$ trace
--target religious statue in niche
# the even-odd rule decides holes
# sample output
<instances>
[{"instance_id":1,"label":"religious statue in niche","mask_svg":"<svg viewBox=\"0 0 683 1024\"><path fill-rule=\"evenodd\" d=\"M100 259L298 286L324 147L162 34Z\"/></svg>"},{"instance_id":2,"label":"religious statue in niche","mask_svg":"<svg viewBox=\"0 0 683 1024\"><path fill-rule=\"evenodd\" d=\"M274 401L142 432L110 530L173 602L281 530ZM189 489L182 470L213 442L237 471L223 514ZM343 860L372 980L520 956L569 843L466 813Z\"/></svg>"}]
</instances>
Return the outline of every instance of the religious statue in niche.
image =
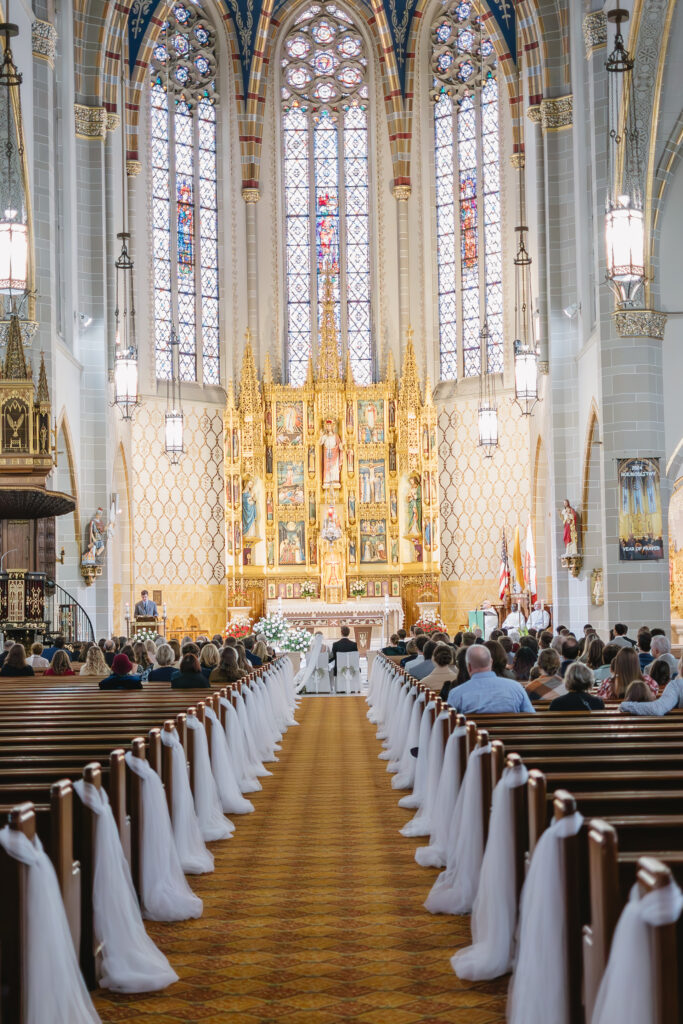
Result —
<instances>
[{"instance_id":1,"label":"religious statue in niche","mask_svg":"<svg viewBox=\"0 0 683 1024\"><path fill-rule=\"evenodd\" d=\"M579 541L579 517L577 511L571 506L569 499L565 499L563 507L560 511L560 515L563 523L563 541L565 546L564 557L576 557L579 553L578 549Z\"/></svg>"},{"instance_id":2,"label":"religious statue in niche","mask_svg":"<svg viewBox=\"0 0 683 1024\"><path fill-rule=\"evenodd\" d=\"M242 531L245 539L253 537L256 531L257 510L258 508L256 498L254 491L254 481L249 477L245 478L242 494Z\"/></svg>"},{"instance_id":3,"label":"religious statue in niche","mask_svg":"<svg viewBox=\"0 0 683 1024\"><path fill-rule=\"evenodd\" d=\"M359 475L361 494L361 503L365 504L372 503L380 503L385 501L385 473L383 460L359 460Z\"/></svg>"},{"instance_id":4,"label":"religious statue in niche","mask_svg":"<svg viewBox=\"0 0 683 1024\"><path fill-rule=\"evenodd\" d=\"M343 554L344 542L343 538L339 538L333 542L325 544L322 556L323 560L322 575L325 601L337 603L344 600L344 575Z\"/></svg>"},{"instance_id":5,"label":"religious statue in niche","mask_svg":"<svg viewBox=\"0 0 683 1024\"><path fill-rule=\"evenodd\" d=\"M271 445L266 446L266 473L268 476L272 476L273 470L273 449Z\"/></svg>"},{"instance_id":6,"label":"religious statue in niche","mask_svg":"<svg viewBox=\"0 0 683 1024\"><path fill-rule=\"evenodd\" d=\"M409 489L406 501L407 509L407 536L412 537L421 536L422 530L422 498L420 477L416 474L412 474L409 479Z\"/></svg>"},{"instance_id":7,"label":"religious statue in niche","mask_svg":"<svg viewBox=\"0 0 683 1024\"><path fill-rule=\"evenodd\" d=\"M341 457L343 449L343 444L334 424L331 419L326 419L324 430L319 442L322 448L323 462L323 475L322 480L323 486L330 486L337 487L341 485Z\"/></svg>"},{"instance_id":8,"label":"religious statue in niche","mask_svg":"<svg viewBox=\"0 0 683 1024\"><path fill-rule=\"evenodd\" d=\"M95 514L88 524L87 528L86 549L82 558L82 564L88 564L102 566L105 561L107 543L114 531L114 523L105 524L104 517L104 511L102 507L98 507Z\"/></svg>"}]
</instances>

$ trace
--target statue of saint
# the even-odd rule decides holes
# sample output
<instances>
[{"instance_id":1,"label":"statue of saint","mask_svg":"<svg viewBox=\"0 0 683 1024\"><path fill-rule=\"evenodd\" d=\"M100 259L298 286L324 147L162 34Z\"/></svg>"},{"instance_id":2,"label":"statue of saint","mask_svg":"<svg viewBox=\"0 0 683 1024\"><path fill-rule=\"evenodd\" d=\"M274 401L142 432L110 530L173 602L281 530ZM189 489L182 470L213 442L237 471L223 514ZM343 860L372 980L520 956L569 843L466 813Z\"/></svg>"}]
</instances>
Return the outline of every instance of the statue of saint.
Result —
<instances>
[{"instance_id":1,"label":"statue of saint","mask_svg":"<svg viewBox=\"0 0 683 1024\"><path fill-rule=\"evenodd\" d=\"M320 444L323 450L323 486L339 486L341 482L340 476L341 472L341 454L343 450L343 444L332 420L328 419L325 423L324 431L320 439Z\"/></svg>"},{"instance_id":2,"label":"statue of saint","mask_svg":"<svg viewBox=\"0 0 683 1024\"><path fill-rule=\"evenodd\" d=\"M254 481L250 478L246 478L243 488L242 495L242 529L243 537L247 538L251 536L255 533L257 514L257 503L254 491Z\"/></svg>"},{"instance_id":3,"label":"statue of saint","mask_svg":"<svg viewBox=\"0 0 683 1024\"><path fill-rule=\"evenodd\" d=\"M325 543L323 567L323 584L325 600L332 602L341 602L344 598L343 538L340 538L332 543Z\"/></svg>"},{"instance_id":4,"label":"statue of saint","mask_svg":"<svg viewBox=\"0 0 683 1024\"><path fill-rule=\"evenodd\" d=\"M98 507L95 514L88 524L85 549L82 555L82 565L92 565L103 566L105 559L107 542L113 532L114 523L105 524L104 517L104 511L102 507Z\"/></svg>"},{"instance_id":5,"label":"statue of saint","mask_svg":"<svg viewBox=\"0 0 683 1024\"><path fill-rule=\"evenodd\" d=\"M570 504L569 499L565 499L564 504L560 512L561 517L564 525L563 536L563 541L565 545L565 557L572 557L578 555L578 514Z\"/></svg>"},{"instance_id":6,"label":"statue of saint","mask_svg":"<svg viewBox=\"0 0 683 1024\"><path fill-rule=\"evenodd\" d=\"M421 536L422 530L422 499L420 478L416 474L412 474L409 480L409 490L407 498L407 535L411 536L416 535Z\"/></svg>"}]
</instances>

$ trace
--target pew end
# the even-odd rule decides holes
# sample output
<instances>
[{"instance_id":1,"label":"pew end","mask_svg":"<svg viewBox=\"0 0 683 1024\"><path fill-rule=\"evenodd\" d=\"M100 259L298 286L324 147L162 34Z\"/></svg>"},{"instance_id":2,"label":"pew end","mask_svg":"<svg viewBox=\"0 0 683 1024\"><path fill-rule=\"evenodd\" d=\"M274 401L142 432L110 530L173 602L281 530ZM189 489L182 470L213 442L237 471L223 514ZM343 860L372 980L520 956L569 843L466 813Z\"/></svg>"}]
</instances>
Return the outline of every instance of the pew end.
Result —
<instances>
[{"instance_id":1,"label":"pew end","mask_svg":"<svg viewBox=\"0 0 683 1024\"><path fill-rule=\"evenodd\" d=\"M680 932L677 921L669 924L650 926L654 971L653 995L655 1002L653 1020L658 1024L666 1024L670 1021L679 1021L678 960L678 947L677 936ZM653 857L642 857L638 863L637 884L640 897L668 886L672 880L672 874L668 867Z\"/></svg>"},{"instance_id":2,"label":"pew end","mask_svg":"<svg viewBox=\"0 0 683 1024\"><path fill-rule=\"evenodd\" d=\"M592 819L588 827L588 860L590 903L590 921L583 926L582 943L583 949L584 995L587 1021L591 1019L599 985L608 961L611 944L621 908L618 862L618 842L616 829L600 819Z\"/></svg>"},{"instance_id":3,"label":"pew end","mask_svg":"<svg viewBox=\"0 0 683 1024\"><path fill-rule=\"evenodd\" d=\"M3 892L3 912L0 916L0 1020L9 1022L22 1021L25 1014L25 979L28 959L27 914L28 867L9 855L0 846L0 873L4 881ZM22 832L32 842L37 832L33 803L25 802L12 808L8 815L9 829Z\"/></svg>"},{"instance_id":4,"label":"pew end","mask_svg":"<svg viewBox=\"0 0 683 1024\"><path fill-rule=\"evenodd\" d=\"M81 800L76 800L75 828L76 845L81 867L81 898L80 939L77 948L81 970L86 984L91 990L97 987L98 961L101 957L101 949L95 941L94 924L93 894L98 818ZM102 776L101 765L96 762L91 762L83 768L83 781L101 789Z\"/></svg>"},{"instance_id":5,"label":"pew end","mask_svg":"<svg viewBox=\"0 0 683 1024\"><path fill-rule=\"evenodd\" d=\"M143 782L139 775L129 769L126 774L128 803L130 810L131 836L131 871L133 882L139 898L141 893L142 869L142 841L143 829L142 788ZM146 741L142 736L132 739L131 748L134 757L146 759Z\"/></svg>"},{"instance_id":6,"label":"pew end","mask_svg":"<svg viewBox=\"0 0 683 1024\"><path fill-rule=\"evenodd\" d=\"M161 750L161 775L164 786L169 813L172 819L173 795L173 772L172 767L173 761L172 748L162 743ZM166 719L163 724L163 731L166 733L172 733L175 729L175 721L172 719Z\"/></svg>"},{"instance_id":7,"label":"pew end","mask_svg":"<svg viewBox=\"0 0 683 1024\"><path fill-rule=\"evenodd\" d=\"M111 752L109 763L110 769L109 790L108 794L113 813L118 828L122 846L129 865L131 865L131 829L130 818L127 812L126 785L126 775L125 754L123 749L117 748Z\"/></svg>"},{"instance_id":8,"label":"pew end","mask_svg":"<svg viewBox=\"0 0 683 1024\"><path fill-rule=\"evenodd\" d=\"M50 856L56 872L75 949L78 953L81 932L82 882L81 864L74 857L74 811L73 788L70 780L66 779L54 783L50 789Z\"/></svg>"}]
</instances>

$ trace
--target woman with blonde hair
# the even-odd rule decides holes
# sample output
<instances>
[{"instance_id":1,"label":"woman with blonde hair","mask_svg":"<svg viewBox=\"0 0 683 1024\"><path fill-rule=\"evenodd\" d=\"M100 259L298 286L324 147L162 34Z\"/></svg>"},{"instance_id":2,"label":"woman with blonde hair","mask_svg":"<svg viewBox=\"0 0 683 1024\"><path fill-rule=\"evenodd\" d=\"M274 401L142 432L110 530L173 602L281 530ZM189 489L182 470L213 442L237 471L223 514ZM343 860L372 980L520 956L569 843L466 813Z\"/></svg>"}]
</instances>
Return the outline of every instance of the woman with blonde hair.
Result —
<instances>
[{"instance_id":1,"label":"woman with blonde hair","mask_svg":"<svg viewBox=\"0 0 683 1024\"><path fill-rule=\"evenodd\" d=\"M252 667L246 657L246 650L243 644L238 641L235 646L238 662L238 667L247 674L251 673Z\"/></svg>"},{"instance_id":2,"label":"woman with blonde hair","mask_svg":"<svg viewBox=\"0 0 683 1024\"><path fill-rule=\"evenodd\" d=\"M220 652L220 658L218 666L214 668L209 677L209 682L213 684L228 683L236 682L245 677L245 672L238 667L237 658L237 653L235 647L226 645Z\"/></svg>"},{"instance_id":3,"label":"woman with blonde hair","mask_svg":"<svg viewBox=\"0 0 683 1024\"><path fill-rule=\"evenodd\" d=\"M212 643L206 643L201 649L199 661L202 673L209 679L212 672L218 665L219 661L218 648Z\"/></svg>"},{"instance_id":4,"label":"woman with blonde hair","mask_svg":"<svg viewBox=\"0 0 683 1024\"><path fill-rule=\"evenodd\" d=\"M597 691L597 695L604 699L623 700L627 690L632 682L637 681L644 682L652 692L653 697L657 697L658 693L657 685L650 676L642 673L637 652L634 648L630 647L622 647L614 659L612 675L605 679Z\"/></svg>"},{"instance_id":5,"label":"woman with blonde hair","mask_svg":"<svg viewBox=\"0 0 683 1024\"><path fill-rule=\"evenodd\" d=\"M80 670L80 675L91 675L107 677L111 671L106 663L102 649L96 645L92 645L89 649L86 655L85 661Z\"/></svg>"},{"instance_id":6,"label":"woman with blonde hair","mask_svg":"<svg viewBox=\"0 0 683 1024\"><path fill-rule=\"evenodd\" d=\"M157 646L154 640L148 639L144 642L144 646L151 664L155 664L156 658Z\"/></svg>"},{"instance_id":7,"label":"woman with blonde hair","mask_svg":"<svg viewBox=\"0 0 683 1024\"><path fill-rule=\"evenodd\" d=\"M136 642L133 647L133 651L136 667L135 672L140 676L141 682L145 682L148 678L151 671L154 666L149 657L144 643L140 642Z\"/></svg>"}]
</instances>

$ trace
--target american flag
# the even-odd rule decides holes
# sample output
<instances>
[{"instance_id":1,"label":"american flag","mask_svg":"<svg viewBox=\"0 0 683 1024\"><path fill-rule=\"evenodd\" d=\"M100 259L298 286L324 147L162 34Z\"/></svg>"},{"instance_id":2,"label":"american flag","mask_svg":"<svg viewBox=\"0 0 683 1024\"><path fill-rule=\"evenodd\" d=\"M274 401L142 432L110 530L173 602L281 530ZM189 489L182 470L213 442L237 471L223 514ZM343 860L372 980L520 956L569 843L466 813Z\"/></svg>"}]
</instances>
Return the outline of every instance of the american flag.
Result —
<instances>
[{"instance_id":1,"label":"american flag","mask_svg":"<svg viewBox=\"0 0 683 1024\"><path fill-rule=\"evenodd\" d=\"M502 537L501 556L499 582L499 597L502 602L505 598L510 591L510 572L507 547L505 534L503 530Z\"/></svg>"}]
</instances>

